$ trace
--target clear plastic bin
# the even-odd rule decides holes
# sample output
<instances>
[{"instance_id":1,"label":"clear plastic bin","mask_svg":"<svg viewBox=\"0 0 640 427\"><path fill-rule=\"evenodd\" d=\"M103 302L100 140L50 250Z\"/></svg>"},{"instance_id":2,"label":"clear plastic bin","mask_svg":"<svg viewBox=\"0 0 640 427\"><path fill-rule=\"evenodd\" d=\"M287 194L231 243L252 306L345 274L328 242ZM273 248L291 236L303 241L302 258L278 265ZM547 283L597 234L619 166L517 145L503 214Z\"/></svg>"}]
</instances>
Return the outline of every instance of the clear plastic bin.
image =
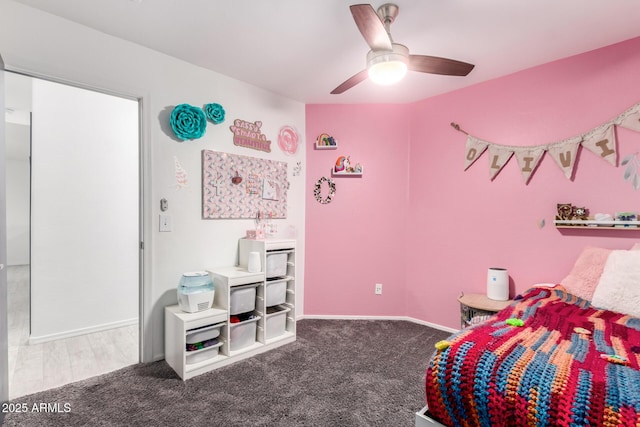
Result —
<instances>
[{"instance_id":1,"label":"clear plastic bin","mask_svg":"<svg viewBox=\"0 0 640 427\"><path fill-rule=\"evenodd\" d=\"M232 287L230 290L230 314L232 315L249 312L255 310L256 292L256 288L260 283L256 283L252 284Z\"/></svg>"},{"instance_id":2,"label":"clear plastic bin","mask_svg":"<svg viewBox=\"0 0 640 427\"><path fill-rule=\"evenodd\" d=\"M257 322L260 318L260 316L256 316L255 318L238 323L233 323L229 325L230 331L230 350L233 351L248 347L256 342Z\"/></svg>"},{"instance_id":3,"label":"clear plastic bin","mask_svg":"<svg viewBox=\"0 0 640 427\"><path fill-rule=\"evenodd\" d=\"M275 306L267 309L266 320L266 339L274 338L284 334L286 330L286 324L287 314L290 310L290 308L282 306Z\"/></svg>"},{"instance_id":4,"label":"clear plastic bin","mask_svg":"<svg viewBox=\"0 0 640 427\"><path fill-rule=\"evenodd\" d=\"M272 281L266 281L266 294L265 301L267 307L275 306L286 302L286 298L287 280L274 280Z\"/></svg>"},{"instance_id":5,"label":"clear plastic bin","mask_svg":"<svg viewBox=\"0 0 640 427\"><path fill-rule=\"evenodd\" d=\"M266 270L265 268L267 278L282 277L286 275L287 271L287 267L288 253L267 253L266 258Z\"/></svg>"}]
</instances>

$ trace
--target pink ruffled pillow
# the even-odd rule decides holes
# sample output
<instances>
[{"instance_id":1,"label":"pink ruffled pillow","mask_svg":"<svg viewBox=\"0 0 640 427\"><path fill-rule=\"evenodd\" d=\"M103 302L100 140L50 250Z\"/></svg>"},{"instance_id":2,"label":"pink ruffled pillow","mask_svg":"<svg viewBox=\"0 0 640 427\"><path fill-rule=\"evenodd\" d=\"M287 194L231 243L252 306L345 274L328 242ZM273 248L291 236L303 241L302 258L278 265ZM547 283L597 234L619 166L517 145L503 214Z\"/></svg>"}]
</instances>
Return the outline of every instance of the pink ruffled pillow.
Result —
<instances>
[{"instance_id":1,"label":"pink ruffled pillow","mask_svg":"<svg viewBox=\"0 0 640 427\"><path fill-rule=\"evenodd\" d=\"M579 256L573 268L567 277L561 281L561 284L572 294L587 300L591 301L595 290L598 284L608 257L612 250L608 249L592 247L586 247Z\"/></svg>"}]
</instances>

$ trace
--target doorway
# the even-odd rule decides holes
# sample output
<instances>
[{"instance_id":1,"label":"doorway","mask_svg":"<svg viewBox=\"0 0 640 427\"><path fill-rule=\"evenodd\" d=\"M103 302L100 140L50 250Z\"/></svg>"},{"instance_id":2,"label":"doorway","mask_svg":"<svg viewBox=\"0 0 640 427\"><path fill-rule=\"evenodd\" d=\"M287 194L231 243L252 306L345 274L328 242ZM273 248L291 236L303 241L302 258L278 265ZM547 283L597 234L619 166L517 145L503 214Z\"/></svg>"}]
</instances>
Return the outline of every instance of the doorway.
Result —
<instances>
[{"instance_id":1,"label":"doorway","mask_svg":"<svg viewBox=\"0 0 640 427\"><path fill-rule=\"evenodd\" d=\"M140 219L139 126L138 101L65 85L4 71L5 83L7 167L7 257L9 353L9 397L13 398L73 382L139 362Z\"/></svg>"}]
</instances>

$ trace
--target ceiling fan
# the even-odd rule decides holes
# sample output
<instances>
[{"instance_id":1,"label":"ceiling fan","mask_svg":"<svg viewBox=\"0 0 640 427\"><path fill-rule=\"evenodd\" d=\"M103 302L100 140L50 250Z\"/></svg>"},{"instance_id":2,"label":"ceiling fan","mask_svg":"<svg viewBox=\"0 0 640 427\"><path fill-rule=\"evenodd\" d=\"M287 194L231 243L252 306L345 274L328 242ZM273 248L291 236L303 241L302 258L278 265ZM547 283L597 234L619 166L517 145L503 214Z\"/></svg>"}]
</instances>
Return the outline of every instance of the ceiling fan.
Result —
<instances>
[{"instance_id":1,"label":"ceiling fan","mask_svg":"<svg viewBox=\"0 0 640 427\"><path fill-rule=\"evenodd\" d=\"M357 26L371 50L367 53L367 69L361 71L351 77L334 89L330 94L341 94L369 77L372 81L382 84L391 84L395 83L403 78L407 70L435 74L459 76L466 76L474 68L473 64L467 63L446 58L422 55L411 55L407 47L401 44L393 42L390 32L390 26L398 15L399 9L397 5L388 3L380 6L376 12L370 4L363 4L351 5L350 9Z\"/></svg>"}]
</instances>

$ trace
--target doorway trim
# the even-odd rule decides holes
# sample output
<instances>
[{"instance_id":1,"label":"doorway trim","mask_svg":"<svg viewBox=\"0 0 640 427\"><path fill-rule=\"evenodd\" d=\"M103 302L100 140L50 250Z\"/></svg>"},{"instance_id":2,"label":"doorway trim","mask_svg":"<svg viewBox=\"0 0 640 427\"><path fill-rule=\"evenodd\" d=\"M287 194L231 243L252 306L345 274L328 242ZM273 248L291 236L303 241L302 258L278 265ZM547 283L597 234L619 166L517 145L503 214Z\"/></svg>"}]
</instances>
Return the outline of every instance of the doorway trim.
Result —
<instances>
[{"instance_id":1,"label":"doorway trim","mask_svg":"<svg viewBox=\"0 0 640 427\"><path fill-rule=\"evenodd\" d=\"M139 246L138 250L139 278L138 282L139 292L138 328L139 334L139 362L153 362L152 331L151 314L152 310L151 295L151 239L151 220L146 218L151 211L151 180L147 173L151 171L151 151L149 147L149 134L150 115L144 99L149 99L149 92L130 90L125 91L115 90L72 81L63 78L46 75L33 70L23 69L4 64L0 72L5 71L69 86L136 101L138 102L138 163L139 177L138 181L139 197ZM8 330L2 330L2 322L0 319L0 352L2 343L7 340ZM8 344L6 350L0 360L1 361L8 356ZM0 384L0 401L2 398L2 384ZM4 147L4 130L1 141ZM2 105L4 105L4 93L2 93ZM7 380L7 400L8 398L8 378ZM0 296L3 288L0 284ZM6 296L2 304L6 305ZM4 286L6 292L6 281ZM6 279L6 271L4 273Z\"/></svg>"},{"instance_id":2,"label":"doorway trim","mask_svg":"<svg viewBox=\"0 0 640 427\"><path fill-rule=\"evenodd\" d=\"M0 318L0 404L4 405L9 399L8 350L8 330L7 277L5 265L7 261L6 246L6 196L5 137L5 129L4 116L0 124L0 170L2 175L0 179L0 313L5 313ZM0 112L4 113L5 109L4 66L4 62L0 54ZM0 411L0 424L4 422L5 415L4 411Z\"/></svg>"}]
</instances>

